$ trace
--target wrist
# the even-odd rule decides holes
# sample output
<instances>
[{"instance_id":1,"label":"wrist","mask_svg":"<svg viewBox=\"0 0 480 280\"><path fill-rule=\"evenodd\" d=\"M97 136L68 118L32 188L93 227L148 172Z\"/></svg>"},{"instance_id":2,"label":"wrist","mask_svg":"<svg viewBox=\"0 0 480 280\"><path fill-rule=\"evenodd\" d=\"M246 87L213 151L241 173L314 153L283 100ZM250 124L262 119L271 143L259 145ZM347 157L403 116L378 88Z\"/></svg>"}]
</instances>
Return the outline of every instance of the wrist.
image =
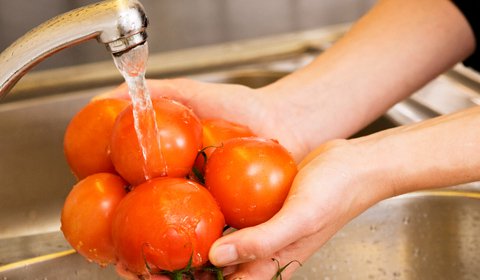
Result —
<instances>
[{"instance_id":1,"label":"wrist","mask_svg":"<svg viewBox=\"0 0 480 280\"><path fill-rule=\"evenodd\" d=\"M354 217L378 202L394 195L395 177L385 175L393 173L388 170L388 165L384 164L372 151L371 143L361 143L356 141L340 139L329 141L320 146L305 158L299 165L300 170L299 175L308 173L314 174L321 184L316 187L320 190L320 195L332 199L336 204L336 212L343 213L340 216L350 219Z\"/></svg>"}]
</instances>

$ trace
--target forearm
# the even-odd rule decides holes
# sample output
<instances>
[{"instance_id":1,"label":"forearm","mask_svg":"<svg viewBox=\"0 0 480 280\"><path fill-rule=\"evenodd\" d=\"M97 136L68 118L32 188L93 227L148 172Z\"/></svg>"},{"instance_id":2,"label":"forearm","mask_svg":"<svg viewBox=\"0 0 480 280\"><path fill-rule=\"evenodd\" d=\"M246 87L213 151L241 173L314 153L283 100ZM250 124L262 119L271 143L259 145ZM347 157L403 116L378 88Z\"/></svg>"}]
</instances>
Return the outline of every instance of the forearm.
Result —
<instances>
[{"instance_id":1,"label":"forearm","mask_svg":"<svg viewBox=\"0 0 480 280\"><path fill-rule=\"evenodd\" d=\"M376 118L397 102L410 94L472 52L475 44L472 32L463 16L451 2L446 0L385 0L380 2L365 16L336 44L306 67L264 89L276 97L279 112L286 113L291 117L284 120L285 125L293 127L296 134L303 138L307 150L311 150L328 139L348 137Z\"/></svg>"},{"instance_id":2,"label":"forearm","mask_svg":"<svg viewBox=\"0 0 480 280\"><path fill-rule=\"evenodd\" d=\"M379 186L378 190L383 198L418 190L450 186L480 180L480 106L451 115L444 116L408 126L389 130L361 138L350 140L359 152L359 158L363 157L368 161L363 173L373 179L372 186Z\"/></svg>"}]
</instances>

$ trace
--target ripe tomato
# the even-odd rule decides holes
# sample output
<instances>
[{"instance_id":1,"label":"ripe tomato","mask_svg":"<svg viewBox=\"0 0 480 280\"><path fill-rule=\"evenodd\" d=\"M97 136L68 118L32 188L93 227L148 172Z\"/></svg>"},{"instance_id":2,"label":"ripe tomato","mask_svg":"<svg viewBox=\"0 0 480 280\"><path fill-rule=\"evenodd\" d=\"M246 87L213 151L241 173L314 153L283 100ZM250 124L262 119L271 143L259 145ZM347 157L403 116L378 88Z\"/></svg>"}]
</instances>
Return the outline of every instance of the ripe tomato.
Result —
<instances>
[{"instance_id":1,"label":"ripe tomato","mask_svg":"<svg viewBox=\"0 0 480 280\"><path fill-rule=\"evenodd\" d=\"M202 149L204 149L205 156L208 159L216 146L221 146L223 142L229 139L240 137L246 137L255 136L248 127L221 119L205 119L201 120L203 132L203 144ZM205 163L205 158L202 156L198 156L196 160L194 166L199 172L204 173Z\"/></svg>"},{"instance_id":2,"label":"ripe tomato","mask_svg":"<svg viewBox=\"0 0 480 280\"><path fill-rule=\"evenodd\" d=\"M235 138L224 142L223 146L216 148L207 162L205 173L205 185L218 202L223 213L227 224L238 229L259 224L271 218L281 208L289 190L297 170L296 164L290 154L276 141L252 137L248 138Z\"/></svg>"},{"instance_id":3,"label":"ripe tomato","mask_svg":"<svg viewBox=\"0 0 480 280\"><path fill-rule=\"evenodd\" d=\"M224 141L232 138L243 137L247 137L254 136L253 132L249 128L245 126L220 119L205 119L201 121L203 130L203 147L216 146L220 144Z\"/></svg>"},{"instance_id":4,"label":"ripe tomato","mask_svg":"<svg viewBox=\"0 0 480 280\"><path fill-rule=\"evenodd\" d=\"M102 172L116 173L114 167L111 161L108 148L115 119L120 112L129 105L129 101L118 99L101 99L103 100L92 101L73 117L68 126L64 138L64 151L68 163L73 173L78 179L82 179L89 175Z\"/></svg>"},{"instance_id":5,"label":"ripe tomato","mask_svg":"<svg viewBox=\"0 0 480 280\"><path fill-rule=\"evenodd\" d=\"M112 235L119 263L130 271L138 275L144 275L148 274L146 263L153 270L167 270L172 271L185 267L192 257L192 267L197 267L207 262L209 250L213 242L221 236L224 225L224 218L215 200L205 188L198 184L183 178L172 178L165 177L150 180L138 186L129 193L118 206L113 223Z\"/></svg>"},{"instance_id":6,"label":"ripe tomato","mask_svg":"<svg viewBox=\"0 0 480 280\"><path fill-rule=\"evenodd\" d=\"M126 194L125 188L126 182L118 176L107 173L99 173L87 177L75 185L67 197L61 215L61 229L65 237L74 249L86 258L103 266L116 261L111 234L111 228L114 210L122 199Z\"/></svg>"},{"instance_id":7,"label":"ripe tomato","mask_svg":"<svg viewBox=\"0 0 480 280\"><path fill-rule=\"evenodd\" d=\"M112 161L117 171L122 177L133 185L137 185L147 180L155 177L168 175L170 177L182 177L188 174L194 162L199 149L201 148L202 134L202 129L200 121L189 108L175 101L167 99L162 98L153 100L152 101L157 124L160 145L157 144L155 136L147 140L148 144L145 150L146 155L151 155L147 163L145 162L144 155L140 147L134 125L134 119L132 110L132 106L127 107L118 117L113 129L111 141L111 155Z\"/></svg>"}]
</instances>

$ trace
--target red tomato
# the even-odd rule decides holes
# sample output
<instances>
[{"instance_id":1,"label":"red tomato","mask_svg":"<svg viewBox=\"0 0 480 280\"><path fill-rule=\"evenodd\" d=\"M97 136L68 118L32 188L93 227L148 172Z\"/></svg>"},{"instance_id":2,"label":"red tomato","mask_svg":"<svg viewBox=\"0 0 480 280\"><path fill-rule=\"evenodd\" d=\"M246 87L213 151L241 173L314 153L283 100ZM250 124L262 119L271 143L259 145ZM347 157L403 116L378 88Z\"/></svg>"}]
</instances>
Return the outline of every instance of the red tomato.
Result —
<instances>
[{"instance_id":1,"label":"red tomato","mask_svg":"<svg viewBox=\"0 0 480 280\"><path fill-rule=\"evenodd\" d=\"M232 138L243 137L247 137L254 136L253 132L247 127L242 125L230 122L220 119L205 119L201 121L203 130L203 147L214 146L220 145L224 141Z\"/></svg>"},{"instance_id":2,"label":"red tomato","mask_svg":"<svg viewBox=\"0 0 480 280\"><path fill-rule=\"evenodd\" d=\"M170 178L166 177L150 180L138 186L125 197L118 207L114 217L112 234L119 263L132 273L145 275L149 273L145 261L152 270L167 270L171 271L184 268L192 257L192 266L197 267L206 263L208 259L208 252L213 242L221 236L224 225L224 218L215 200L205 188L198 184L182 178Z\"/></svg>"},{"instance_id":3,"label":"red tomato","mask_svg":"<svg viewBox=\"0 0 480 280\"><path fill-rule=\"evenodd\" d=\"M65 201L61 216L61 228L65 237L74 249L86 258L103 266L110 263L114 263L116 259L114 251L113 242L111 237L113 214L115 209L122 199L126 194L125 188L126 182L118 176L107 173L100 173L89 176L76 184L71 191Z\"/></svg>"},{"instance_id":4,"label":"red tomato","mask_svg":"<svg viewBox=\"0 0 480 280\"><path fill-rule=\"evenodd\" d=\"M141 149L138 140L134 125L134 119L132 111L132 106L127 107L118 117L112 132L111 145L111 155L112 161L117 171L122 177L133 185L137 185L149 179L167 175L170 177L182 177L188 174L192 167L199 149L201 148L202 130L201 124L199 120L189 108L175 101L167 99L161 98L152 101L157 124L160 145L157 144L155 136L148 140L148 144L145 151L147 155L154 155L149 157L148 163L146 163Z\"/></svg>"},{"instance_id":5,"label":"red tomato","mask_svg":"<svg viewBox=\"0 0 480 280\"><path fill-rule=\"evenodd\" d=\"M205 173L205 184L218 202L223 213L227 224L238 229L259 224L268 220L281 208L289 190L297 170L296 164L288 151L275 141L251 137L253 138L235 138L224 142L223 146L216 148L207 162Z\"/></svg>"},{"instance_id":6,"label":"red tomato","mask_svg":"<svg viewBox=\"0 0 480 280\"><path fill-rule=\"evenodd\" d=\"M129 102L125 100L115 99L103 99L101 100L93 101L87 105L73 117L66 130L64 138L64 150L67 161L72 171L78 179L82 179L89 175L102 172L116 173L114 167L111 161L108 148L115 119L120 112L128 106Z\"/></svg>"},{"instance_id":7,"label":"red tomato","mask_svg":"<svg viewBox=\"0 0 480 280\"><path fill-rule=\"evenodd\" d=\"M202 149L204 149L205 155L207 159L208 159L216 146L221 146L224 141L234 138L241 137L248 137L255 136L248 127L238 124L230 122L220 119L205 119L201 120L203 131L203 144ZM195 168L202 173L204 172L205 163L205 159L203 156L199 156L195 162Z\"/></svg>"}]
</instances>

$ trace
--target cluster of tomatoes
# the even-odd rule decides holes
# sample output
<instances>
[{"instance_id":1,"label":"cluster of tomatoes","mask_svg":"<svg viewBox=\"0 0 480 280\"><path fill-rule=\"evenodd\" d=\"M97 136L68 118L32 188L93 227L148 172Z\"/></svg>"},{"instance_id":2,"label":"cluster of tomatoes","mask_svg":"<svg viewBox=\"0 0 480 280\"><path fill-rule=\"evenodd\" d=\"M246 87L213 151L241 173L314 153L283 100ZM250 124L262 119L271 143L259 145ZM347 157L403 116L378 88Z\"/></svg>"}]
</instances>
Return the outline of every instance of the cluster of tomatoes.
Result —
<instances>
[{"instance_id":1,"label":"cluster of tomatoes","mask_svg":"<svg viewBox=\"0 0 480 280\"><path fill-rule=\"evenodd\" d=\"M143 149L138 140L132 106L128 99L104 99L92 101L74 116L67 128L64 140L64 151L71 169L79 180L66 198L61 218L62 230L69 243L84 257L103 266L111 264L121 265L130 273L137 275L147 275L182 269L187 266L200 267L208 262L208 253L213 242L222 236L225 225L238 229L256 225L269 219L281 208L297 170L294 161L288 152L276 141L257 137L246 127L218 119L200 120L191 109L178 102L163 98L152 100L157 126L156 137L147 138Z\"/></svg>"}]
</instances>

